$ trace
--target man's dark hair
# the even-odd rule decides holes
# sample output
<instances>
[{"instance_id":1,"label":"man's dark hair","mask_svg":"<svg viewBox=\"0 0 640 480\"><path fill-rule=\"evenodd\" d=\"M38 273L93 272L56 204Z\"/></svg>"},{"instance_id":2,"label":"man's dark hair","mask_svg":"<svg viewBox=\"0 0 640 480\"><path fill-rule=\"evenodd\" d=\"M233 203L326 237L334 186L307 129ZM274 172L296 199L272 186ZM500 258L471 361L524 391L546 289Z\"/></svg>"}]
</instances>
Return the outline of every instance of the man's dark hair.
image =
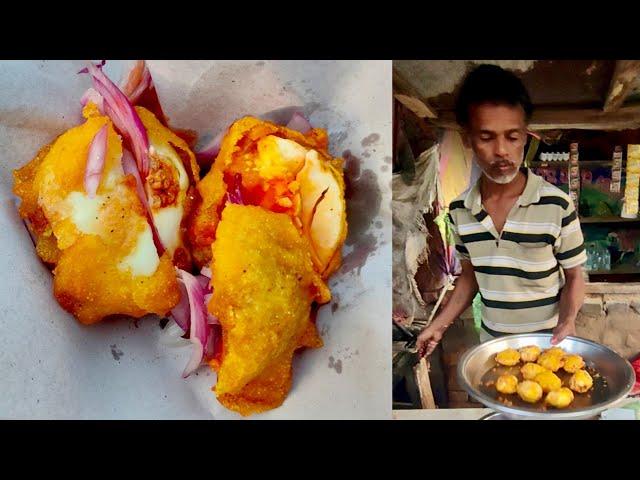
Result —
<instances>
[{"instance_id":1,"label":"man's dark hair","mask_svg":"<svg viewBox=\"0 0 640 480\"><path fill-rule=\"evenodd\" d=\"M461 127L468 127L470 106L483 103L502 104L514 106L520 105L524 111L527 123L531 117L533 107L528 93L521 80L514 74L495 65L483 64L475 68L466 76L458 94L455 107L456 120Z\"/></svg>"}]
</instances>

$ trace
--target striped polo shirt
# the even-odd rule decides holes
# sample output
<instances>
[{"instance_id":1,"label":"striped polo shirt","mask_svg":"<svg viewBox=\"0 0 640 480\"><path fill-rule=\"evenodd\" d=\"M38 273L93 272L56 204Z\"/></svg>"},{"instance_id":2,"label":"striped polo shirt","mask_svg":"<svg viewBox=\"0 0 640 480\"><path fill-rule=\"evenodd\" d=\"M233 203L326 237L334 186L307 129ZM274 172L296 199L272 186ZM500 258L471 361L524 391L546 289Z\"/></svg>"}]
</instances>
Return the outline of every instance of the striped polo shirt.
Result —
<instances>
[{"instance_id":1,"label":"striped polo shirt","mask_svg":"<svg viewBox=\"0 0 640 480\"><path fill-rule=\"evenodd\" d=\"M449 213L459 259L471 260L481 296L483 321L488 328L505 333L523 333L556 327L558 319L560 291L564 284L564 269L572 268L585 263L586 259L583 237L575 208L569 196L558 188L526 169L527 180L525 188L509 213L501 235L497 233L491 218L483 208L480 191L480 181L450 204Z\"/></svg>"}]
</instances>

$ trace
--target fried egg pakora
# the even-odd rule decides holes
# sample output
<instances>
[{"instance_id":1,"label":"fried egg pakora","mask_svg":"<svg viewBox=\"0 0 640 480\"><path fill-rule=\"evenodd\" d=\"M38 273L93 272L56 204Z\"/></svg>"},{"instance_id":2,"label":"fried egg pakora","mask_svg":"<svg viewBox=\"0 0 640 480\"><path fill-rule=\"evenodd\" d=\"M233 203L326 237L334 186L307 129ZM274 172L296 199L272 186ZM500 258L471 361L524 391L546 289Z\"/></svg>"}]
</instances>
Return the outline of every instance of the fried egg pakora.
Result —
<instances>
[{"instance_id":1,"label":"fried egg pakora","mask_svg":"<svg viewBox=\"0 0 640 480\"><path fill-rule=\"evenodd\" d=\"M528 380L519 383L517 387L517 392L520 398L524 401L530 403L535 403L541 399L543 394L542 387L538 383Z\"/></svg>"},{"instance_id":2,"label":"fried egg pakora","mask_svg":"<svg viewBox=\"0 0 640 480\"><path fill-rule=\"evenodd\" d=\"M545 393L561 388L562 382L560 378L554 373L547 370L540 373L535 376L534 381L538 383L542 388Z\"/></svg>"},{"instance_id":3,"label":"fried egg pakora","mask_svg":"<svg viewBox=\"0 0 640 480\"><path fill-rule=\"evenodd\" d=\"M322 343L311 317L312 303L321 304L330 301L330 292L324 281L341 265L341 248L347 232L342 161L328 156L326 132L317 128L305 134L251 117L246 117L233 123L227 131L211 170L198 185L198 194L189 228L196 264L205 265L211 260L213 294L207 308L220 320L222 328L222 354L209 364L219 372L215 393L223 405L244 415L275 408L283 402L290 388L292 355L298 349L304 347L318 348Z\"/></svg>"},{"instance_id":4,"label":"fried egg pakora","mask_svg":"<svg viewBox=\"0 0 640 480\"><path fill-rule=\"evenodd\" d=\"M504 374L497 378L496 385L496 389L501 393L508 394L512 394L516 392L518 383L518 380L516 376L508 374Z\"/></svg>"},{"instance_id":5,"label":"fried egg pakora","mask_svg":"<svg viewBox=\"0 0 640 480\"><path fill-rule=\"evenodd\" d=\"M540 354L541 350L539 346L534 345L526 346L519 349L520 357L523 362L535 362Z\"/></svg>"},{"instance_id":6,"label":"fried egg pakora","mask_svg":"<svg viewBox=\"0 0 640 480\"><path fill-rule=\"evenodd\" d=\"M560 354L556 351L545 351L538 357L537 363L546 369L555 372L559 370L564 364L563 354Z\"/></svg>"},{"instance_id":7,"label":"fried egg pakora","mask_svg":"<svg viewBox=\"0 0 640 480\"><path fill-rule=\"evenodd\" d=\"M585 363L582 357L578 355L567 355L564 359L564 364L563 369L567 372L572 374L585 367Z\"/></svg>"},{"instance_id":8,"label":"fried egg pakora","mask_svg":"<svg viewBox=\"0 0 640 480\"><path fill-rule=\"evenodd\" d=\"M495 358L496 362L502 365L507 366L513 366L518 364L520 360L520 354L516 349L509 348L498 353Z\"/></svg>"},{"instance_id":9,"label":"fried egg pakora","mask_svg":"<svg viewBox=\"0 0 640 480\"><path fill-rule=\"evenodd\" d=\"M520 370L522 375L525 380L534 380L537 375L547 370L539 364L529 362L524 365Z\"/></svg>"},{"instance_id":10,"label":"fried egg pakora","mask_svg":"<svg viewBox=\"0 0 640 480\"><path fill-rule=\"evenodd\" d=\"M590 390L593 386L593 380L590 374L585 370L579 370L573 374L569 380L569 388L574 391L580 393L584 393Z\"/></svg>"},{"instance_id":11,"label":"fried egg pakora","mask_svg":"<svg viewBox=\"0 0 640 480\"><path fill-rule=\"evenodd\" d=\"M182 223L184 216L185 200L190 182L178 151L195 163L193 155L184 142L159 123L151 113L140 107L136 110L147 133L151 147L151 168L145 185L158 233L166 248L162 255L158 255L146 211L139 198L135 177L124 172L122 158L128 154L109 117L102 115L94 104L89 103L83 111L86 121L62 134L50 146L44 147L30 163L14 172L14 191L22 200L19 211L36 237L36 252L54 271L54 294L60 305L84 324L95 323L111 315L121 314L138 317L151 313L165 315L179 300L179 290L175 276L174 261L179 258L182 266L190 266L190 257L183 243ZM89 150L99 131L106 131L106 147L103 170L94 196L85 192L85 173Z\"/></svg>"},{"instance_id":12,"label":"fried egg pakora","mask_svg":"<svg viewBox=\"0 0 640 480\"><path fill-rule=\"evenodd\" d=\"M311 302L325 303L330 297L329 290L313 267L305 238L301 236L287 215L268 211L254 206L228 205L223 211L213 248L212 277L213 297L209 305L211 311L219 320L223 329L223 348L215 391L220 401L229 408L245 413L249 413L275 407L282 403L289 388L291 373L291 360L295 349L309 345L308 331L314 332L312 346L322 345L310 316ZM267 398L259 398L266 390L270 390ZM275 385L274 389L265 388L266 384Z\"/></svg>"},{"instance_id":13,"label":"fried egg pakora","mask_svg":"<svg viewBox=\"0 0 640 480\"><path fill-rule=\"evenodd\" d=\"M552 406L556 408L565 408L571 404L574 399L574 394L569 388L563 387L556 390L550 391L547 395L545 399L545 403Z\"/></svg>"}]
</instances>

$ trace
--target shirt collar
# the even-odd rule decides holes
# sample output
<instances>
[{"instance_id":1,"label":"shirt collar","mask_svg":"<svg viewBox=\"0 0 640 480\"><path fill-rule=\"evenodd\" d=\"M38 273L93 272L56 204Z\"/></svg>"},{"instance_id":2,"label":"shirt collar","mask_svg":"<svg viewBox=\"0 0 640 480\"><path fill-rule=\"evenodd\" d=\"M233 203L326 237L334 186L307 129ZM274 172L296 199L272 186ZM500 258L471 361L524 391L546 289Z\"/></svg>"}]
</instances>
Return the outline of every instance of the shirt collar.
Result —
<instances>
[{"instance_id":1,"label":"shirt collar","mask_svg":"<svg viewBox=\"0 0 640 480\"><path fill-rule=\"evenodd\" d=\"M542 177L535 174L528 168L523 170L527 177L525 188L518 200L518 206L526 206L538 202L540 199L540 189L542 185ZM480 188L481 175L467 194L464 200L464 205L473 215L477 215L482 209L482 204Z\"/></svg>"}]
</instances>

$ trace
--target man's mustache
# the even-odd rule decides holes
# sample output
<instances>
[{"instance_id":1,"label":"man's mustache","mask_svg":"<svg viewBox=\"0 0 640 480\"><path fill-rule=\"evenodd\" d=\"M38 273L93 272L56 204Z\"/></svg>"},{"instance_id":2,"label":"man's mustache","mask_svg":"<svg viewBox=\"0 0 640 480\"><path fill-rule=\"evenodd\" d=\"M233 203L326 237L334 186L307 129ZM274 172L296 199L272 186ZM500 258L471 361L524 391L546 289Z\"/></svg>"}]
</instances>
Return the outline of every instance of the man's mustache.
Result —
<instances>
[{"instance_id":1,"label":"man's mustache","mask_svg":"<svg viewBox=\"0 0 640 480\"><path fill-rule=\"evenodd\" d=\"M491 168L508 167L515 167L515 163L511 162L506 162L503 160L496 160L492 162L491 161L490 166Z\"/></svg>"}]
</instances>

